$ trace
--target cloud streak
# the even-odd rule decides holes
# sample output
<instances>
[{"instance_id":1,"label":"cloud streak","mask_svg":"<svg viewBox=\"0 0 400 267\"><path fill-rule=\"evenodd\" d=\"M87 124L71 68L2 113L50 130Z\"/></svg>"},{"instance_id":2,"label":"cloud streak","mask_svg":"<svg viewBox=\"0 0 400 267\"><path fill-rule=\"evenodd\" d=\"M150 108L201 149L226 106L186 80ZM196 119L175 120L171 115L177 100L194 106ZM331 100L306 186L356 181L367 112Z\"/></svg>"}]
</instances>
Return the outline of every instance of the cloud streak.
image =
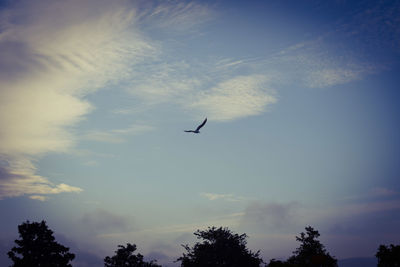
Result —
<instances>
[{"instance_id":1,"label":"cloud streak","mask_svg":"<svg viewBox=\"0 0 400 267\"><path fill-rule=\"evenodd\" d=\"M225 194L207 193L201 193L200 195L205 198L212 201L217 200L223 200L233 202L237 202L245 200L243 199L245 198L238 196L233 195L235 194Z\"/></svg>"},{"instance_id":2,"label":"cloud streak","mask_svg":"<svg viewBox=\"0 0 400 267\"><path fill-rule=\"evenodd\" d=\"M192 103L188 105L191 108L198 109L207 114L215 120L223 121L261 114L268 105L275 103L277 99L272 89L268 88L268 79L262 75L250 75L248 76L239 76L221 82L216 86L208 90L203 91L196 95L195 99Z\"/></svg>"},{"instance_id":3,"label":"cloud streak","mask_svg":"<svg viewBox=\"0 0 400 267\"><path fill-rule=\"evenodd\" d=\"M171 31L186 31L192 29L197 25L213 19L215 12L207 5L197 3L193 1L188 3L176 1L157 3L155 6L154 2L148 1L145 10L147 10L140 15L140 23L142 23L148 27L161 29Z\"/></svg>"},{"instance_id":4,"label":"cloud streak","mask_svg":"<svg viewBox=\"0 0 400 267\"><path fill-rule=\"evenodd\" d=\"M150 131L152 131L154 128L150 126L144 125L132 125L131 127L123 129L116 129L105 131L91 131L84 135L82 138L88 140L100 142L113 143L121 143L127 141L124 139L128 136L130 136L140 134Z\"/></svg>"},{"instance_id":5,"label":"cloud streak","mask_svg":"<svg viewBox=\"0 0 400 267\"><path fill-rule=\"evenodd\" d=\"M30 159L27 159L18 155L14 158L7 158L2 160L3 165L0 169L0 199L7 197L14 197L24 195L31 195L30 198L33 199L43 201L47 199L46 195L51 195L66 192L71 192L78 193L83 191L83 189L63 183L56 185L51 182L46 178L35 174L36 168ZM8 164L8 166L4 166L4 162Z\"/></svg>"},{"instance_id":6,"label":"cloud streak","mask_svg":"<svg viewBox=\"0 0 400 267\"><path fill-rule=\"evenodd\" d=\"M364 76L378 72L382 67L378 64L374 64L363 59L354 51L344 45L341 47L330 45L330 40L336 37L336 34L327 34L316 39L291 46L281 51L273 57L272 61L277 63L280 69L285 68L279 71L283 74L288 73L283 77L286 77L287 81L299 83L306 87L313 88L318 88L329 87L346 83L362 79Z\"/></svg>"}]
</instances>

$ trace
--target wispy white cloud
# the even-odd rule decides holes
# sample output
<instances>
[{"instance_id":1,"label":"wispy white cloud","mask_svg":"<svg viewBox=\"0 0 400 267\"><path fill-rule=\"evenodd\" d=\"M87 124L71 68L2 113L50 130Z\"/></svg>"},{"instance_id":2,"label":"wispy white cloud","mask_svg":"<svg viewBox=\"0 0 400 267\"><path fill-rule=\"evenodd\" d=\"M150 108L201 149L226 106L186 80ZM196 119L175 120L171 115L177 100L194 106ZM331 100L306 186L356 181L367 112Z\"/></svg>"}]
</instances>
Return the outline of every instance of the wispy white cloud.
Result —
<instances>
[{"instance_id":1,"label":"wispy white cloud","mask_svg":"<svg viewBox=\"0 0 400 267\"><path fill-rule=\"evenodd\" d=\"M227 121L254 115L258 115L267 110L270 105L277 102L277 95L276 91L270 84L270 77L266 74L238 74L235 67L242 64L242 60L234 61L232 59L206 60L201 62L197 61L186 61L182 59L170 59L166 58L165 61L155 60L150 63L140 65L140 71L132 73L133 79L126 90L131 94L142 99L148 104L174 103L178 107L188 111L193 114L204 113L213 120L218 121ZM131 110L121 110L120 113L128 112Z\"/></svg>"},{"instance_id":2,"label":"wispy white cloud","mask_svg":"<svg viewBox=\"0 0 400 267\"><path fill-rule=\"evenodd\" d=\"M126 137L129 136L140 134L150 131L154 129L152 126L144 125L140 125L136 124L138 125L132 125L131 127L122 129L116 129L104 131L90 131L82 137L84 139L101 142L117 143L121 143L124 142Z\"/></svg>"},{"instance_id":3,"label":"wispy white cloud","mask_svg":"<svg viewBox=\"0 0 400 267\"><path fill-rule=\"evenodd\" d=\"M400 5L396 3L375 3L371 5L367 4L354 15L332 25L331 29L313 38L295 43L277 52L266 56L221 60L219 66L239 66L246 66L259 72L262 68L271 78L277 89L282 85L289 85L313 88L323 88L336 86L364 79L368 75L375 74L386 70L395 63L400 51L399 47L400 39L399 28L394 26L399 23L399 19L395 16L400 10Z\"/></svg>"},{"instance_id":4,"label":"wispy white cloud","mask_svg":"<svg viewBox=\"0 0 400 267\"><path fill-rule=\"evenodd\" d=\"M244 63L244 60L225 59L223 59L215 63L217 69L223 69L236 67Z\"/></svg>"},{"instance_id":5,"label":"wispy white cloud","mask_svg":"<svg viewBox=\"0 0 400 267\"><path fill-rule=\"evenodd\" d=\"M114 109L110 111L112 114L119 115L128 115L143 112L143 110L139 108L135 107L136 108L128 107L126 108L120 108Z\"/></svg>"},{"instance_id":6,"label":"wispy white cloud","mask_svg":"<svg viewBox=\"0 0 400 267\"><path fill-rule=\"evenodd\" d=\"M161 2L154 5L154 2L148 1L144 7L144 11L140 17L140 23L141 23L148 27L155 28L161 28L168 31L185 31L193 28L193 26L203 23L212 19L215 15L215 10L207 5L192 1L187 3L179 1L175 1Z\"/></svg>"},{"instance_id":7,"label":"wispy white cloud","mask_svg":"<svg viewBox=\"0 0 400 267\"><path fill-rule=\"evenodd\" d=\"M396 3L383 3L371 2L354 14L354 15L332 25L331 30L313 39L300 42L282 50L272 58L271 62L280 69L281 74L286 71L285 79L291 82L300 83L307 87L316 88L329 87L363 79L367 76L389 69L391 64L395 63L400 51L399 46L400 39L399 30L396 26L399 22L399 18L392 15L400 12L400 5Z\"/></svg>"},{"instance_id":8,"label":"wispy white cloud","mask_svg":"<svg viewBox=\"0 0 400 267\"><path fill-rule=\"evenodd\" d=\"M41 201L45 201L49 198L48 197L41 195L32 195L28 198Z\"/></svg>"},{"instance_id":9,"label":"wispy white cloud","mask_svg":"<svg viewBox=\"0 0 400 267\"><path fill-rule=\"evenodd\" d=\"M182 61L178 60L170 62L161 62L158 60L149 62L151 64L142 64L140 67L140 71L136 71L132 73L132 79L127 91L133 95L141 98L148 104L158 104L168 102L175 102L179 99L186 98L185 96L189 96L193 94L197 88L201 85L200 76L198 75L192 75L191 70L195 67L183 60Z\"/></svg>"},{"instance_id":10,"label":"wispy white cloud","mask_svg":"<svg viewBox=\"0 0 400 267\"><path fill-rule=\"evenodd\" d=\"M187 104L188 108L200 110L217 121L223 121L235 119L248 116L261 114L265 110L267 106L276 102L277 100L275 93L275 91L268 86L268 78L263 75L251 75L247 76L238 76L228 80L220 82L218 85L207 90L202 91L195 96L193 102Z\"/></svg>"},{"instance_id":11,"label":"wispy white cloud","mask_svg":"<svg viewBox=\"0 0 400 267\"><path fill-rule=\"evenodd\" d=\"M312 88L319 88L337 85L361 79L361 74L367 70L363 69L356 70L346 69L327 69L309 71L311 72L309 74L305 79L307 85Z\"/></svg>"},{"instance_id":12,"label":"wispy white cloud","mask_svg":"<svg viewBox=\"0 0 400 267\"><path fill-rule=\"evenodd\" d=\"M212 201L215 200L222 200L234 202L242 201L246 198L240 196L236 196L233 194L225 194L207 193L201 193L200 195L205 198Z\"/></svg>"},{"instance_id":13,"label":"wispy white cloud","mask_svg":"<svg viewBox=\"0 0 400 267\"><path fill-rule=\"evenodd\" d=\"M278 90L281 85L294 84L311 88L329 87L359 80L367 75L375 73L385 68L374 62L370 62L345 45L338 47L331 44L337 33L332 33L307 41L296 44L268 57L240 58L227 58L214 61L190 62L181 59L156 61L141 67L146 71L136 73L136 78L129 91L136 96L140 96L150 103L174 102L187 110L195 111L206 114L214 120L221 121L226 121L260 114L266 111L270 105L278 101ZM239 74L238 67L244 70Z\"/></svg>"},{"instance_id":14,"label":"wispy white cloud","mask_svg":"<svg viewBox=\"0 0 400 267\"><path fill-rule=\"evenodd\" d=\"M57 194L64 192L73 192L78 193L84 190L80 188L62 183L57 185L52 183L46 178L35 174L36 168L30 160L20 158L7 161L15 165L12 166L3 166L0 170L0 199L7 197L13 197L23 195L30 195L31 199L34 199L43 201L47 199L46 195Z\"/></svg>"},{"instance_id":15,"label":"wispy white cloud","mask_svg":"<svg viewBox=\"0 0 400 267\"><path fill-rule=\"evenodd\" d=\"M343 84L361 79L367 75L375 73L380 70L382 66L367 61L350 48L344 46L333 46L329 43L332 36L328 35L294 45L283 50L273 57L273 61L276 65L287 81L303 84L305 87L316 88L320 88L333 86Z\"/></svg>"}]
</instances>

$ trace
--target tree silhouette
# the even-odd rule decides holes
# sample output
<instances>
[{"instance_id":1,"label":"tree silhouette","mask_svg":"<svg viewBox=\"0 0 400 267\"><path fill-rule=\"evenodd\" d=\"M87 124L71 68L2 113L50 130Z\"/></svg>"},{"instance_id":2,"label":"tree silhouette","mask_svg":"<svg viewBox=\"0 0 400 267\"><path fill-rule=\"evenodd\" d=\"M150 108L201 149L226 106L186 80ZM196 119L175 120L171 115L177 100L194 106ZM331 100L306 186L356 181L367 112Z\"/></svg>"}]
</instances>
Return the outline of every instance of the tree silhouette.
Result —
<instances>
[{"instance_id":1,"label":"tree silhouette","mask_svg":"<svg viewBox=\"0 0 400 267\"><path fill-rule=\"evenodd\" d=\"M306 233L300 233L300 237L296 236L296 240L301 243L300 247L296 249L293 253L294 255L289 258L287 262L296 266L309 267L337 267L337 260L328 253L324 247L317 238L321 235L319 233L316 229L315 231L311 226L305 227Z\"/></svg>"},{"instance_id":2,"label":"tree silhouette","mask_svg":"<svg viewBox=\"0 0 400 267\"><path fill-rule=\"evenodd\" d=\"M380 245L376 254L376 256L378 260L378 267L400 267L400 245L396 246L392 244L389 246Z\"/></svg>"},{"instance_id":3,"label":"tree silhouette","mask_svg":"<svg viewBox=\"0 0 400 267\"><path fill-rule=\"evenodd\" d=\"M259 267L263 261L259 256L259 251L255 253L252 252L246 248L246 241L247 235L245 234L240 235L234 234L226 228L221 228L210 227L205 231L198 230L194 233L198 239L203 239L203 243L197 242L192 248L187 245L183 245L187 253L183 253L183 256L177 259L177 261L181 261L181 266L184 267L244 267L242 266L251 267Z\"/></svg>"},{"instance_id":4,"label":"tree silhouette","mask_svg":"<svg viewBox=\"0 0 400 267\"><path fill-rule=\"evenodd\" d=\"M11 267L70 267L72 265L68 263L73 260L75 256L73 253L69 253L69 248L66 247L56 242L53 236L53 231L49 229L45 221L40 222L31 222L27 221L18 226L19 235L21 239L14 241L18 246L11 249L8 253L9 258L15 263Z\"/></svg>"},{"instance_id":5,"label":"tree silhouette","mask_svg":"<svg viewBox=\"0 0 400 267\"><path fill-rule=\"evenodd\" d=\"M297 267L297 265L292 264L285 261L275 260L276 259L271 259L269 264L265 266L270 267Z\"/></svg>"},{"instance_id":6,"label":"tree silhouette","mask_svg":"<svg viewBox=\"0 0 400 267\"><path fill-rule=\"evenodd\" d=\"M136 255L133 254L134 251L136 251L136 245L134 244L127 243L126 247L119 245L117 246L119 247L117 251L115 251L115 255L111 257L107 256L104 260L104 266L107 267L160 267L162 266L156 264L155 261L146 262L143 260L143 256L139 253Z\"/></svg>"}]
</instances>

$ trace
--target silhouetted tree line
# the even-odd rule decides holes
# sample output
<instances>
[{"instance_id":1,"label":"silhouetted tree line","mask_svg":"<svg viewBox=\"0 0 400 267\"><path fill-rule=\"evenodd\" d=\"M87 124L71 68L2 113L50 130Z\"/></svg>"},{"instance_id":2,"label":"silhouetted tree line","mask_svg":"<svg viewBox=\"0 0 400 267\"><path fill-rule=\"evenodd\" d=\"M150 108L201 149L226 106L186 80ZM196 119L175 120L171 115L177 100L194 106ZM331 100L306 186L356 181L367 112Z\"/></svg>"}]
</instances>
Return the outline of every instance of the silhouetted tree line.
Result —
<instances>
[{"instance_id":1,"label":"silhouetted tree line","mask_svg":"<svg viewBox=\"0 0 400 267\"><path fill-rule=\"evenodd\" d=\"M256 267L264 266L269 267L337 267L337 260L329 254L318 239L320 235L318 231L309 226L295 239L301 244L286 261L272 259L267 265L259 255L259 251L253 252L247 248L247 234L238 235L232 232L227 228L210 227L205 231L198 230L193 234L202 241L191 246L183 245L186 252L176 260L183 267ZM16 245L8 253L9 258L13 261L12 267L72 267L70 262L75 258L75 254L69 252L68 248L56 242L52 231L47 226L45 221L39 222L31 222L27 221L18 226L19 235L20 239L15 240ZM104 267L162 267L153 260L149 262L144 261L144 257L140 253L134 254L137 248L135 244L127 243L126 247L120 244L113 257L104 257ZM400 267L400 245L396 246L392 244L390 246L380 245L376 254L378 261L378 267Z\"/></svg>"},{"instance_id":2,"label":"silhouetted tree line","mask_svg":"<svg viewBox=\"0 0 400 267\"><path fill-rule=\"evenodd\" d=\"M378 260L378 267L400 267L400 245L394 246L396 245L391 244L390 246L380 245L376 254L376 256Z\"/></svg>"}]
</instances>

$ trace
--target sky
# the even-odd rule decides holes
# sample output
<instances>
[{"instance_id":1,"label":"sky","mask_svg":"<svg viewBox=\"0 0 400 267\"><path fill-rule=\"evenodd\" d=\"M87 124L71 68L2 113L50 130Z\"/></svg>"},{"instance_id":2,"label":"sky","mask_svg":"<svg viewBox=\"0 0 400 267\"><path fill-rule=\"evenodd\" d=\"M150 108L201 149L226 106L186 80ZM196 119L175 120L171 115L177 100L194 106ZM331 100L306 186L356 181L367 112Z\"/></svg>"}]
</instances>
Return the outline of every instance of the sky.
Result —
<instances>
[{"instance_id":1,"label":"sky","mask_svg":"<svg viewBox=\"0 0 400 267\"><path fill-rule=\"evenodd\" d=\"M320 240L337 259L374 257L379 244L399 243L400 237L400 104L400 1L295 1L279 0L234 1L34 0L2 0L0 6L0 263L9 264L6 254L18 236L17 226L25 221L46 221L60 243L69 247L76 256L72 266L101 266L104 257L113 255L119 244L136 243L139 253L165 266L178 266L174 262L184 251L181 244L195 244L195 230L222 226L248 235L248 248L259 251L264 259L286 259L298 246L295 237L309 224L321 233ZM184 133L184 130L194 129L207 117L208 121L199 134Z\"/></svg>"}]
</instances>

